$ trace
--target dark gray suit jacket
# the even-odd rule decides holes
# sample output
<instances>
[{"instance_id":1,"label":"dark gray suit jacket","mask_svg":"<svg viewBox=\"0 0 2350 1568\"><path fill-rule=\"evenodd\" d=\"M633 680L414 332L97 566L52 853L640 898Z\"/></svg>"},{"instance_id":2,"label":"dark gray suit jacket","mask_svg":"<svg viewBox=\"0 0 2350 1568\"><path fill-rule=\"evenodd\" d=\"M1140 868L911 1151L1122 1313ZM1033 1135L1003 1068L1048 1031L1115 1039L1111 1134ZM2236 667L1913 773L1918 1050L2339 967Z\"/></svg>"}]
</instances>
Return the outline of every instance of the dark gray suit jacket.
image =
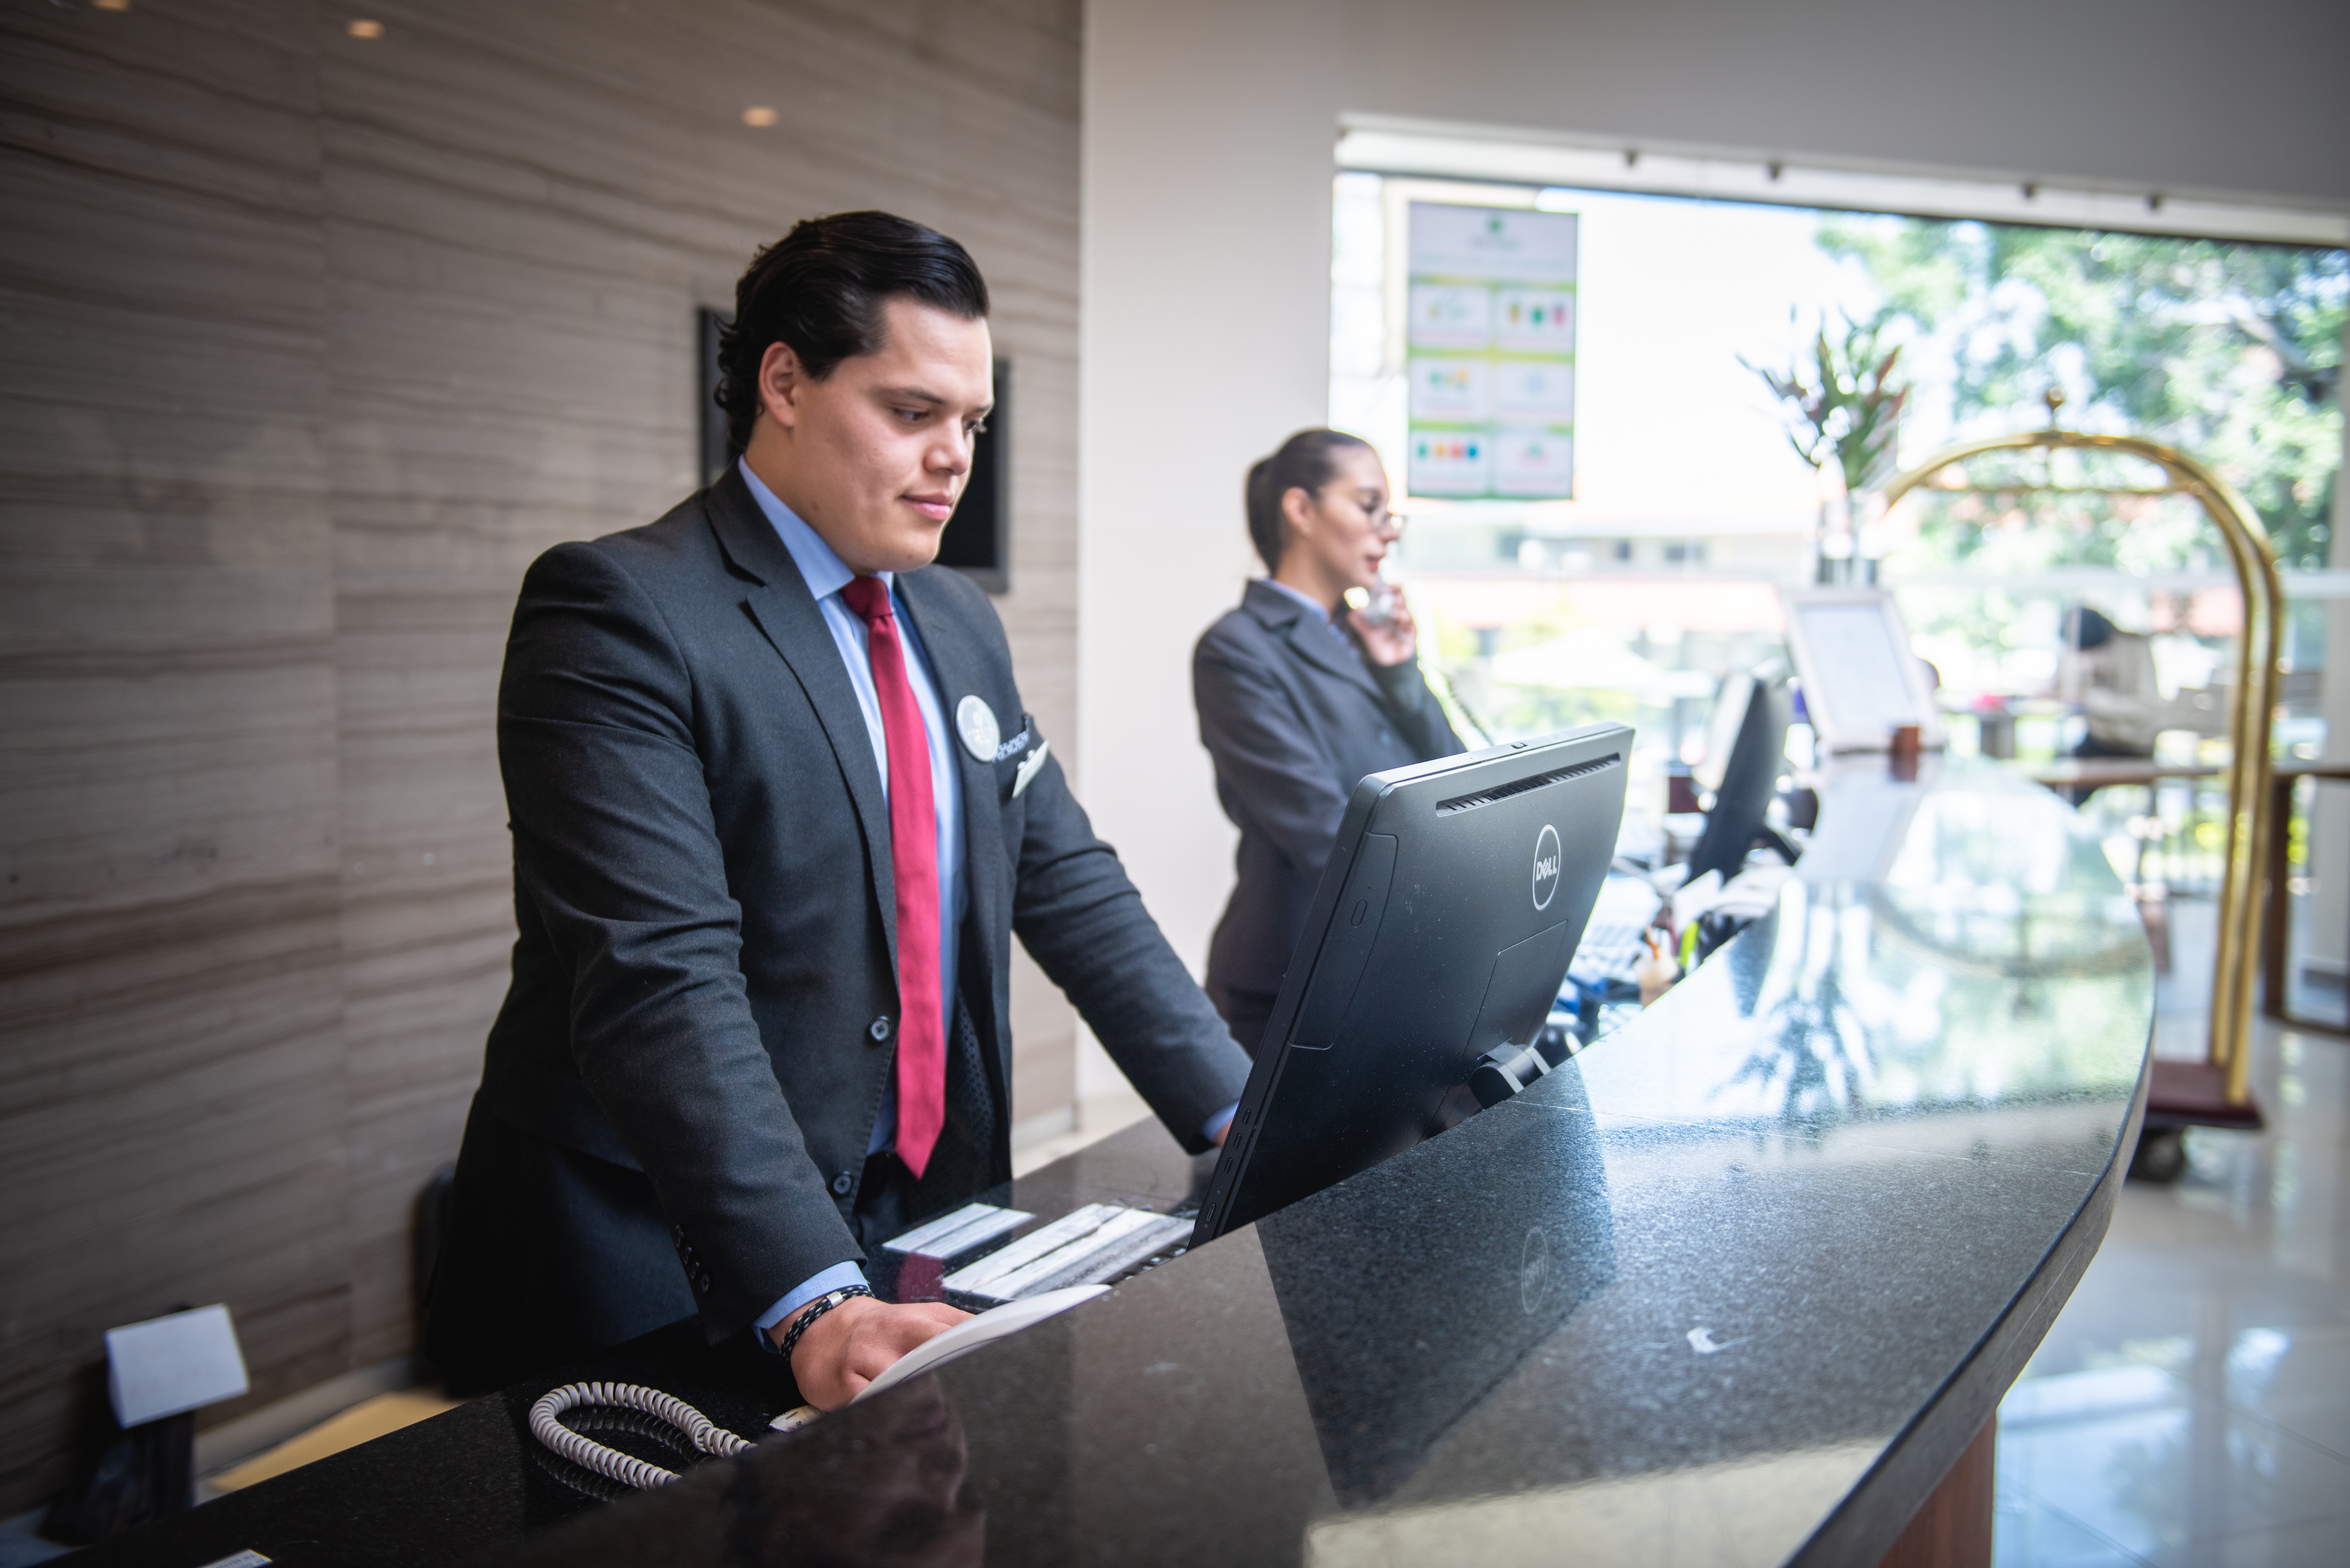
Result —
<instances>
[{"instance_id":1,"label":"dark gray suit jacket","mask_svg":"<svg viewBox=\"0 0 2350 1568\"><path fill-rule=\"evenodd\" d=\"M797 566L735 472L649 526L550 550L528 570L516 608L499 699L499 751L512 821L518 927L510 992L491 1033L459 1181L432 1312L506 1265L486 1250L533 1244L514 1231L582 1210L575 1194L504 1206L517 1190L647 1182L665 1228L590 1219L571 1248L600 1254L547 1264L570 1278L685 1282L711 1337L738 1334L774 1302L826 1267L863 1257L849 1222L898 1035L889 820L865 722L840 656ZM999 1096L1011 1080L1010 942L1015 932L1175 1135L1197 1152L1204 1120L1240 1096L1248 1066L1049 759L1016 798L1015 774L1042 739L1025 718L1003 630L984 594L953 571L930 567L898 579L948 711L974 692L1000 716L1007 754L981 763L958 742L968 846L964 996L971 1003ZM477 1301L450 1303L452 1348L504 1333ZM996 1179L1009 1179L1009 1115L997 1117ZM503 1315L563 1313L561 1303L522 1299ZM623 1214L626 1203L598 1197L584 1212Z\"/></svg>"},{"instance_id":2,"label":"dark gray suit jacket","mask_svg":"<svg viewBox=\"0 0 2350 1568\"><path fill-rule=\"evenodd\" d=\"M1372 666L1295 599L1262 579L1250 583L1241 606L1217 620L1194 649L1193 681L1201 738L1213 758L1220 802L1240 830L1236 887L1211 944L1208 992L1228 1010L1232 993L1274 993L1304 925L1352 789L1368 773L1458 753L1463 749L1415 661L1390 667Z\"/></svg>"}]
</instances>

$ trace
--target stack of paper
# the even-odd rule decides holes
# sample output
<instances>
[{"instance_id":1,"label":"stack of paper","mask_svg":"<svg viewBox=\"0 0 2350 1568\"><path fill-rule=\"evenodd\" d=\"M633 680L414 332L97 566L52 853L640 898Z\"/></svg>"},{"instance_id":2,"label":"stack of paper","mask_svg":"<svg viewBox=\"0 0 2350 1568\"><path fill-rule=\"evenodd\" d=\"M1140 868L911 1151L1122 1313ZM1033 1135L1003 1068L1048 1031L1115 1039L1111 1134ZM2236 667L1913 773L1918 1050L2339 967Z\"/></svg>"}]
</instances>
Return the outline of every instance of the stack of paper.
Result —
<instances>
[{"instance_id":1,"label":"stack of paper","mask_svg":"<svg viewBox=\"0 0 2350 1568\"><path fill-rule=\"evenodd\" d=\"M1153 1257L1180 1251L1192 1228L1191 1220L1117 1205L1090 1204L944 1277L942 1283L948 1293L993 1303L1035 1296L1062 1288L1107 1281Z\"/></svg>"}]
</instances>

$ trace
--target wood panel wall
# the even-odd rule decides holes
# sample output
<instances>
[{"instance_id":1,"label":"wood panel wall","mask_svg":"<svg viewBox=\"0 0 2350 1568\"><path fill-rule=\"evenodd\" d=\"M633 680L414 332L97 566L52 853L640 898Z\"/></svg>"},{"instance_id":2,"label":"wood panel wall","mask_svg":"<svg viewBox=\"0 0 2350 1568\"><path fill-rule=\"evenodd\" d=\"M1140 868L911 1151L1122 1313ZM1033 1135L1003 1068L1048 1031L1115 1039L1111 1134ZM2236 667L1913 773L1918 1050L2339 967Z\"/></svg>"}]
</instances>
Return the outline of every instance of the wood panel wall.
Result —
<instances>
[{"instance_id":1,"label":"wood panel wall","mask_svg":"<svg viewBox=\"0 0 2350 1568\"><path fill-rule=\"evenodd\" d=\"M693 487L696 306L725 304L748 254L799 217L860 205L897 209L963 239L991 279L998 350L1014 362L1013 592L1001 601L1032 709L1066 758L1075 751L1078 0L524 0L318 5L307 0L131 0L128 9L8 0L0 11L0 1512L30 1504L60 1484L105 1328L190 1302L232 1305L263 1401L411 1345L410 1210L431 1170L452 1158L513 935L509 858L491 730L497 664L520 571L548 545L647 522ZM1073 1098L1072 1020L1025 961L1015 985L1017 1116L1049 1128Z\"/></svg>"}]
</instances>

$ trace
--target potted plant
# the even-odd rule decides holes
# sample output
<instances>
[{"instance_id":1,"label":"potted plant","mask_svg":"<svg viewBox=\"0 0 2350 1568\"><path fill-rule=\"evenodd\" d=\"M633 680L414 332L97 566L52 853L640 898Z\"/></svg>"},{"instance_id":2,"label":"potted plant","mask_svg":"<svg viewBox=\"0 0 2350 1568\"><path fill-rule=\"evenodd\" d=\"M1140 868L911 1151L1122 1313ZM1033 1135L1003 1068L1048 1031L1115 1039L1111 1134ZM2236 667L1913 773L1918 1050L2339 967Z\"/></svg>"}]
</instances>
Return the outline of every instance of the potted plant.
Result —
<instances>
[{"instance_id":1,"label":"potted plant","mask_svg":"<svg viewBox=\"0 0 2350 1568\"><path fill-rule=\"evenodd\" d=\"M1841 339L1833 337L1824 317L1811 351L1783 372L1755 365L1741 357L1740 363L1759 375L1785 408L1785 432L1795 452L1823 474L1823 496L1816 536L1818 582L1854 581L1857 556L1861 580L1875 581L1877 562L1861 549L1859 535L1883 511L1872 503L1876 486L1895 468L1898 421L1910 389L1892 379L1902 349L1882 345L1883 317L1860 324L1846 316Z\"/></svg>"}]
</instances>

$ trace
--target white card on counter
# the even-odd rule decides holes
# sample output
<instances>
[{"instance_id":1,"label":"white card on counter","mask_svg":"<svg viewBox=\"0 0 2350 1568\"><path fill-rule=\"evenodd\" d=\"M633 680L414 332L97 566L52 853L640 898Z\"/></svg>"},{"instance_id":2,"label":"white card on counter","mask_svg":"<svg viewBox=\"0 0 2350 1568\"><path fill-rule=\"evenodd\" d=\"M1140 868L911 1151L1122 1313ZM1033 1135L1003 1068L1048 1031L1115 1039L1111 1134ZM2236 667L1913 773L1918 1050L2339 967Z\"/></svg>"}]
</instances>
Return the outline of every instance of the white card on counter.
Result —
<instances>
[{"instance_id":1,"label":"white card on counter","mask_svg":"<svg viewBox=\"0 0 2350 1568\"><path fill-rule=\"evenodd\" d=\"M106 1333L109 1395L119 1423L126 1428L243 1395L249 1389L247 1371L227 1307L214 1304L112 1329Z\"/></svg>"},{"instance_id":2,"label":"white card on counter","mask_svg":"<svg viewBox=\"0 0 2350 1568\"><path fill-rule=\"evenodd\" d=\"M928 1372L1110 1291L1107 1285L1078 1285L1010 1303L974 1316L928 1340L888 1368L856 1396L858 1401L886 1391L899 1383Z\"/></svg>"},{"instance_id":3,"label":"white card on counter","mask_svg":"<svg viewBox=\"0 0 2350 1568\"><path fill-rule=\"evenodd\" d=\"M1014 1230L1034 1217L1033 1213L976 1202L881 1243L884 1251L946 1259Z\"/></svg>"}]
</instances>

